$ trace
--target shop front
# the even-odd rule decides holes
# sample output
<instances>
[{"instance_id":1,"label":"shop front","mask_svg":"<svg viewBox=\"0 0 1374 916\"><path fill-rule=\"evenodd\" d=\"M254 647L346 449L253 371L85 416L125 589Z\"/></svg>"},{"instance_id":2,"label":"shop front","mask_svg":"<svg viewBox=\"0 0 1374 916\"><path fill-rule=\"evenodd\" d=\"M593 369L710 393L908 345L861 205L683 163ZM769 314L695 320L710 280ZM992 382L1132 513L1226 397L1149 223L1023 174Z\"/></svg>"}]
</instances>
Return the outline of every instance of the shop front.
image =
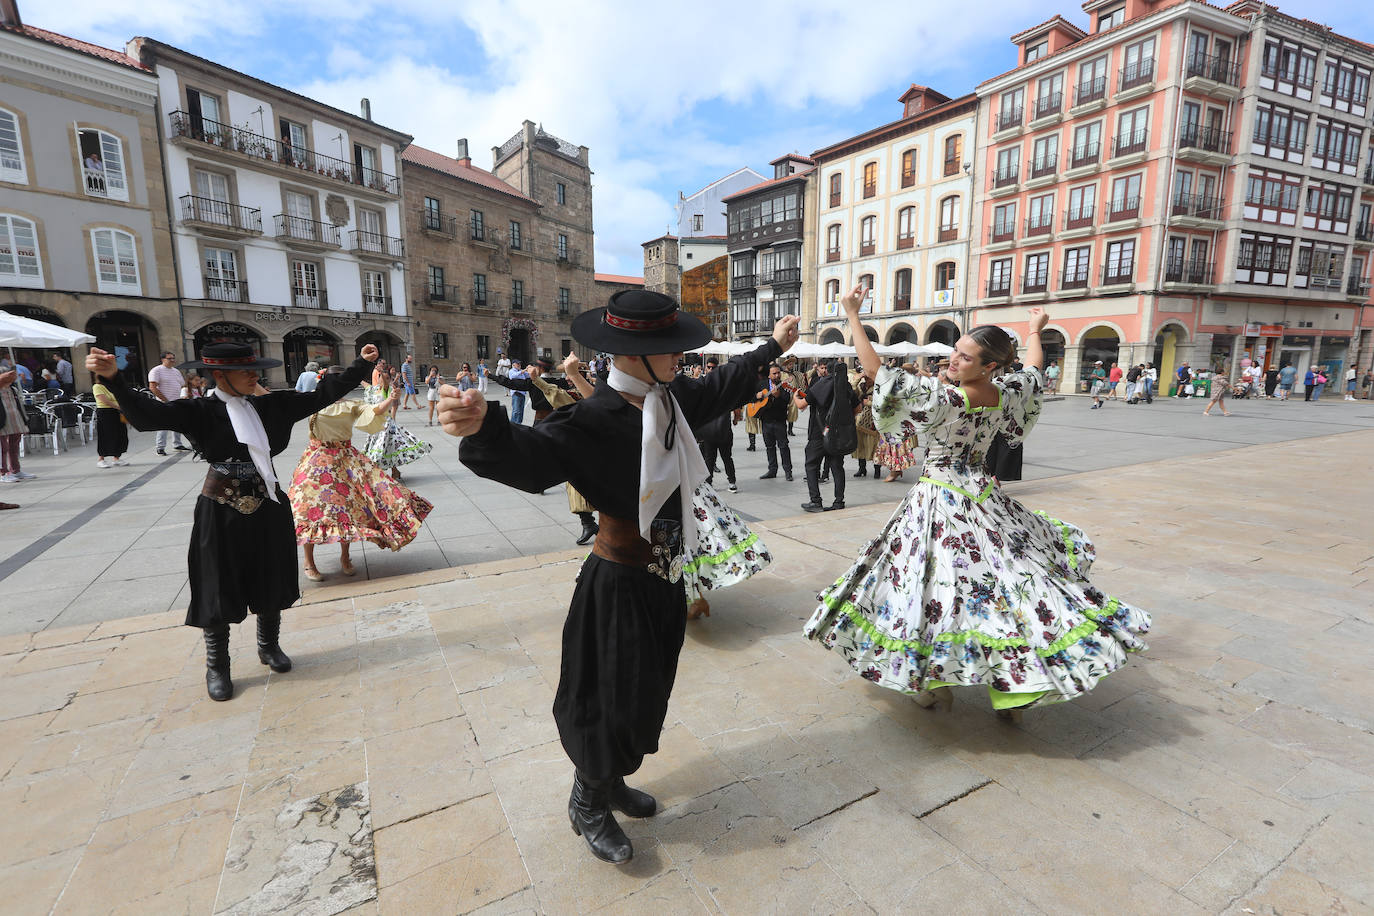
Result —
<instances>
[{"instance_id":1,"label":"shop front","mask_svg":"<svg viewBox=\"0 0 1374 916\"><path fill-rule=\"evenodd\" d=\"M316 361L322 368L339 364L339 338L325 329L308 326L295 329L287 333L283 339L283 347L286 381L292 385L307 363Z\"/></svg>"},{"instance_id":2,"label":"shop front","mask_svg":"<svg viewBox=\"0 0 1374 916\"><path fill-rule=\"evenodd\" d=\"M1333 391L1343 388L1344 375L1348 359L1351 339L1347 334L1343 336L1330 336L1321 338L1318 353L1317 364L1322 367L1329 380L1328 390Z\"/></svg>"},{"instance_id":3,"label":"shop front","mask_svg":"<svg viewBox=\"0 0 1374 916\"><path fill-rule=\"evenodd\" d=\"M152 367L159 364L161 345L156 329L145 316L130 311L108 310L94 314L86 323L85 332L97 338L93 346L114 354L117 368L127 384L142 388Z\"/></svg>"}]
</instances>

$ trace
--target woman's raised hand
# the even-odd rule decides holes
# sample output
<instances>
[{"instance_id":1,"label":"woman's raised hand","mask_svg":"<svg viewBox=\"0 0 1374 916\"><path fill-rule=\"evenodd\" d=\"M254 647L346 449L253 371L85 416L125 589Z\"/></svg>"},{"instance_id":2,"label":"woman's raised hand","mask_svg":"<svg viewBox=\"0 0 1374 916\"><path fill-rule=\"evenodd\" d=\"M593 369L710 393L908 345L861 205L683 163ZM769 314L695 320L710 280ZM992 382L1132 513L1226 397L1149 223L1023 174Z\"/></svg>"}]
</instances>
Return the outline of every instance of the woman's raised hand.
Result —
<instances>
[{"instance_id":1,"label":"woman's raised hand","mask_svg":"<svg viewBox=\"0 0 1374 916\"><path fill-rule=\"evenodd\" d=\"M841 300L841 304L847 316L855 316L859 315L862 304L867 294L868 289L864 284L860 283L855 286L851 291L843 296Z\"/></svg>"}]
</instances>

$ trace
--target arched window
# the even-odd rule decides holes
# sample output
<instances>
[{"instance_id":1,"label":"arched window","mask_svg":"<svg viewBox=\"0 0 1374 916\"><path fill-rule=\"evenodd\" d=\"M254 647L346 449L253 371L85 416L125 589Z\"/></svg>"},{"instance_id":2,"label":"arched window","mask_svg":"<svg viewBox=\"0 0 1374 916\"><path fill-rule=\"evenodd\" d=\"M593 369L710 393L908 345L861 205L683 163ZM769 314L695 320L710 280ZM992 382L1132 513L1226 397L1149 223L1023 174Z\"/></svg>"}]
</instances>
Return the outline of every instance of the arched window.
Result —
<instances>
[{"instance_id":1,"label":"arched window","mask_svg":"<svg viewBox=\"0 0 1374 916\"><path fill-rule=\"evenodd\" d=\"M869 162L863 166L863 177L862 196L866 199L876 196L877 178L877 162Z\"/></svg>"},{"instance_id":2,"label":"arched window","mask_svg":"<svg viewBox=\"0 0 1374 916\"><path fill-rule=\"evenodd\" d=\"M915 185L916 160L916 150L907 150L902 153L901 160L901 176L900 185L903 189Z\"/></svg>"},{"instance_id":3,"label":"arched window","mask_svg":"<svg viewBox=\"0 0 1374 916\"><path fill-rule=\"evenodd\" d=\"M903 268L894 274L894 300L893 305L895 310L905 310L911 308L912 271L908 268Z\"/></svg>"},{"instance_id":4,"label":"arched window","mask_svg":"<svg viewBox=\"0 0 1374 916\"><path fill-rule=\"evenodd\" d=\"M872 293L874 286L874 274L863 274L858 277L858 284L863 287L865 291L864 301L866 305L872 305Z\"/></svg>"},{"instance_id":5,"label":"arched window","mask_svg":"<svg viewBox=\"0 0 1374 916\"><path fill-rule=\"evenodd\" d=\"M106 131L91 128L78 130L78 144L86 194L90 196L127 201L129 194L124 165L124 155L120 138Z\"/></svg>"},{"instance_id":6,"label":"arched window","mask_svg":"<svg viewBox=\"0 0 1374 916\"><path fill-rule=\"evenodd\" d=\"M951 195L941 199L939 206L940 220L938 239L941 242L951 241L957 239L959 230L960 202L958 195Z\"/></svg>"},{"instance_id":7,"label":"arched window","mask_svg":"<svg viewBox=\"0 0 1374 916\"><path fill-rule=\"evenodd\" d=\"M870 215L862 219L860 225L860 247L859 252L860 256L868 256L874 254L876 247L876 216Z\"/></svg>"},{"instance_id":8,"label":"arched window","mask_svg":"<svg viewBox=\"0 0 1374 916\"><path fill-rule=\"evenodd\" d=\"M142 293L134 235L121 230L107 228L91 230L92 249L96 260L98 292L137 294Z\"/></svg>"},{"instance_id":9,"label":"arched window","mask_svg":"<svg viewBox=\"0 0 1374 916\"><path fill-rule=\"evenodd\" d=\"M825 302L830 303L838 302L840 295L840 281L836 278L831 278L826 281L825 288Z\"/></svg>"},{"instance_id":10,"label":"arched window","mask_svg":"<svg viewBox=\"0 0 1374 916\"><path fill-rule=\"evenodd\" d=\"M829 179L829 207L836 207L840 206L842 199L842 175L838 172L834 172Z\"/></svg>"},{"instance_id":11,"label":"arched window","mask_svg":"<svg viewBox=\"0 0 1374 916\"><path fill-rule=\"evenodd\" d=\"M8 110L0 109L0 181L27 183L18 115Z\"/></svg>"},{"instance_id":12,"label":"arched window","mask_svg":"<svg viewBox=\"0 0 1374 916\"><path fill-rule=\"evenodd\" d=\"M826 243L826 261L831 262L840 260L841 254L841 228L838 223L827 226Z\"/></svg>"},{"instance_id":13,"label":"arched window","mask_svg":"<svg viewBox=\"0 0 1374 916\"><path fill-rule=\"evenodd\" d=\"M899 210L897 218L897 240L896 245L897 249L909 249L914 247L915 227L915 214L916 208L912 205Z\"/></svg>"},{"instance_id":14,"label":"arched window","mask_svg":"<svg viewBox=\"0 0 1374 916\"><path fill-rule=\"evenodd\" d=\"M955 262L951 261L945 261L936 265L935 278L935 290L942 290L952 289L955 285L957 273L957 266Z\"/></svg>"},{"instance_id":15,"label":"arched window","mask_svg":"<svg viewBox=\"0 0 1374 916\"><path fill-rule=\"evenodd\" d=\"M962 134L956 134L946 138L944 145L944 163L943 172L944 176L951 176L957 174L961 167L962 151Z\"/></svg>"},{"instance_id":16,"label":"arched window","mask_svg":"<svg viewBox=\"0 0 1374 916\"><path fill-rule=\"evenodd\" d=\"M29 220L12 214L0 214L0 284L40 288L44 286L35 224Z\"/></svg>"}]
</instances>

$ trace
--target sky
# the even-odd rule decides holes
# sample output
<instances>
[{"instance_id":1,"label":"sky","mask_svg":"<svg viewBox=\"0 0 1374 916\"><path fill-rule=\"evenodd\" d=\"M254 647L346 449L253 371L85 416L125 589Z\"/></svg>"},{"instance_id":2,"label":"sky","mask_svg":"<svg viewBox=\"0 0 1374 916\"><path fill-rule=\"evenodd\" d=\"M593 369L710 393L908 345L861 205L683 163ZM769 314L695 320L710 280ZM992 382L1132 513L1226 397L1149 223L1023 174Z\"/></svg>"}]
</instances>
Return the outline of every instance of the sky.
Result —
<instances>
[{"instance_id":1,"label":"sky","mask_svg":"<svg viewBox=\"0 0 1374 916\"><path fill-rule=\"evenodd\" d=\"M458 138L468 139L475 165L491 169L490 149L514 135L526 118L573 144L589 146L593 173L597 272L642 275L642 243L668 230L679 190L688 194L745 165L771 177L769 161L787 152L810 152L901 117L900 95L914 82L955 98L1016 64L1011 35L1060 13L1085 30L1089 19L1076 3L1062 5L1044 0L969 0L965 4L887 0L841 3L830 0L698 0L692 4L659 5L621 0L258 0L19 0L26 23L119 49L134 35L148 36L354 113L367 96L376 121L409 134L421 145L454 156ZM1310 0L1301 4L1276 4L1286 12L1332 26L1343 34L1374 43L1374 5L1336 0Z\"/></svg>"}]
</instances>

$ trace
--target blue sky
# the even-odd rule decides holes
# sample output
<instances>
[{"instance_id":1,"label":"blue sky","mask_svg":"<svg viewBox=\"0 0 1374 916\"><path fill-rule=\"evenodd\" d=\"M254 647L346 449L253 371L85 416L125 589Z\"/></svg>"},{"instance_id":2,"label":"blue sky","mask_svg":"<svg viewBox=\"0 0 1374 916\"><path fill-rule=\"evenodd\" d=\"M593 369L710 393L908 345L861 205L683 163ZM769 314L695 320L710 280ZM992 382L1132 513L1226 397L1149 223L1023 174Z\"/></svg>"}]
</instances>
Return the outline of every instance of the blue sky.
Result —
<instances>
[{"instance_id":1,"label":"blue sky","mask_svg":"<svg viewBox=\"0 0 1374 916\"><path fill-rule=\"evenodd\" d=\"M595 186L596 267L599 272L640 274L642 261L639 243L662 233L671 219L678 190L690 192L745 164L768 175L768 161L785 152L813 150L901 116L897 97L914 81L955 97L1015 63L1009 36L1057 13L1086 28L1087 18L1079 7L1035 0L994 0L961 4L876 0L860 3L703 0L670 8L618 0L240 0L69 0L58 3L20 0L25 22L117 48L133 35L146 35L351 111L367 96L380 123L414 135L417 143L451 155L460 136L469 140L475 164L490 168L490 147L504 142L526 117L566 140L590 147ZM1374 7L1332 0L1280 5L1280 9L1374 42Z\"/></svg>"}]
</instances>

